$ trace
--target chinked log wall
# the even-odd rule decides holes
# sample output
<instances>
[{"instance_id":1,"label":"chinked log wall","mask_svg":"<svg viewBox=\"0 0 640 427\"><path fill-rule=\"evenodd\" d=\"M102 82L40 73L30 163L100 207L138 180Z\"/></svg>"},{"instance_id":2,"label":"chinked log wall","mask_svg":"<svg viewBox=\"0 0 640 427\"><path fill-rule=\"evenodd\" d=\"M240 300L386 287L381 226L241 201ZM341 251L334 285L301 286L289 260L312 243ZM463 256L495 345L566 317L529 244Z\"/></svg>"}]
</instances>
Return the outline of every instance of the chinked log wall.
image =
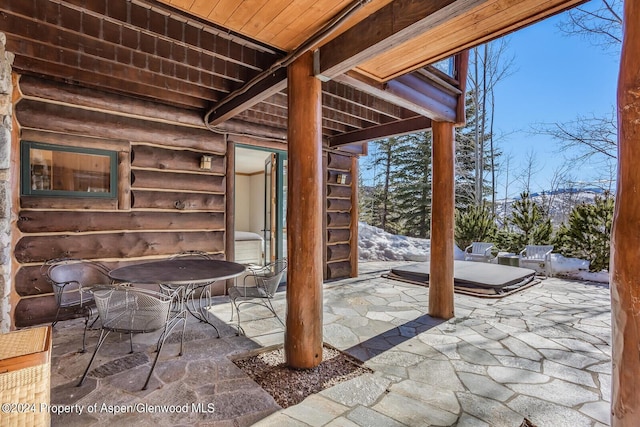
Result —
<instances>
[{"instance_id":1,"label":"chinked log wall","mask_svg":"<svg viewBox=\"0 0 640 427\"><path fill-rule=\"evenodd\" d=\"M114 150L118 152L118 200L21 196L17 225L18 235L14 253L19 266L14 282L18 300L14 305L14 325L19 327L51 321L55 316L56 306L51 287L41 276L40 267L45 260L60 257L80 258L97 260L112 268L134 261L166 257L184 250L202 250L220 259L225 256L225 164L226 144L223 136L189 124L180 124L175 121L142 119L152 106L147 103L23 76L20 81L22 99L16 104L16 117L20 127L20 139L47 143ZM204 171L199 169L202 154L214 155L211 170Z\"/></svg>"},{"instance_id":2,"label":"chinked log wall","mask_svg":"<svg viewBox=\"0 0 640 427\"><path fill-rule=\"evenodd\" d=\"M118 200L21 196L14 253L18 267L14 282L13 321L15 326L20 327L51 321L57 312L51 286L42 277L40 269L43 262L51 258L68 257L97 260L112 268L136 261L160 258L185 250L203 250L218 258L225 258L226 146L223 136L198 127L202 120L198 114L22 75L19 84L21 95L16 107L16 115L21 139L53 144L114 150L118 152ZM326 280L357 275L357 177L357 158L328 150L326 165ZM202 154L214 155L211 171L203 171L198 167ZM346 184L337 183L338 174L347 175ZM247 137L233 137L246 144ZM61 318L71 315L63 310Z\"/></svg>"}]
</instances>

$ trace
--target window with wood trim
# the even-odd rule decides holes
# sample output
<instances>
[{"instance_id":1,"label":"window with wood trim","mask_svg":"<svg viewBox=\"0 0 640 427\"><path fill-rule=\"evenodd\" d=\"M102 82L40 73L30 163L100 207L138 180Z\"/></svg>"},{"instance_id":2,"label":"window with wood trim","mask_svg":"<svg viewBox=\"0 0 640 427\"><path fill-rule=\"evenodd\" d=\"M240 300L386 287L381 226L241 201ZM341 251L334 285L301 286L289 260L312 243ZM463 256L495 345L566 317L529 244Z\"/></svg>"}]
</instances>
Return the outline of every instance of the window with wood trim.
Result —
<instances>
[{"instance_id":1,"label":"window with wood trim","mask_svg":"<svg viewBox=\"0 0 640 427\"><path fill-rule=\"evenodd\" d=\"M21 195L34 196L113 198L117 198L117 152L108 150L86 148L82 147L62 146L29 141L21 141Z\"/></svg>"}]
</instances>

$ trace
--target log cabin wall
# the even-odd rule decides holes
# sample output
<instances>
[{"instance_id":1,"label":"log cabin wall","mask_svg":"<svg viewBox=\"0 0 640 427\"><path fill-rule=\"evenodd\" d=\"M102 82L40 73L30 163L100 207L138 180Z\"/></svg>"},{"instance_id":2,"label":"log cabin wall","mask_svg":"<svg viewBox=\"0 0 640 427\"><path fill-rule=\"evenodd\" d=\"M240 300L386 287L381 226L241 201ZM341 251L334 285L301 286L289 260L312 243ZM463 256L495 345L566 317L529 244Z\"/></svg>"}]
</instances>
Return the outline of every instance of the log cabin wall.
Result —
<instances>
[{"instance_id":1,"label":"log cabin wall","mask_svg":"<svg viewBox=\"0 0 640 427\"><path fill-rule=\"evenodd\" d=\"M328 150L325 157L326 171L326 222L325 226L326 242L325 258L326 264L325 276L326 280L357 276L357 257L358 253L357 232L358 217L357 212L357 157Z\"/></svg>"},{"instance_id":2,"label":"log cabin wall","mask_svg":"<svg viewBox=\"0 0 640 427\"><path fill-rule=\"evenodd\" d=\"M113 150L118 152L118 199L101 199L30 196L20 196L14 254L17 265L13 298L13 326L20 327L51 321L55 317L56 306L51 286L43 279L39 269L45 260L61 257L83 258L99 261L112 268L131 262L163 258L184 250L206 251L217 258L225 258L225 165L226 143L223 136L193 125L144 116L154 107L150 103L24 76L20 80L21 98L14 107L19 129L19 139L52 144ZM205 154L212 156L211 170L200 170L200 158ZM18 147L14 147L14 153L20 153Z\"/></svg>"}]
</instances>

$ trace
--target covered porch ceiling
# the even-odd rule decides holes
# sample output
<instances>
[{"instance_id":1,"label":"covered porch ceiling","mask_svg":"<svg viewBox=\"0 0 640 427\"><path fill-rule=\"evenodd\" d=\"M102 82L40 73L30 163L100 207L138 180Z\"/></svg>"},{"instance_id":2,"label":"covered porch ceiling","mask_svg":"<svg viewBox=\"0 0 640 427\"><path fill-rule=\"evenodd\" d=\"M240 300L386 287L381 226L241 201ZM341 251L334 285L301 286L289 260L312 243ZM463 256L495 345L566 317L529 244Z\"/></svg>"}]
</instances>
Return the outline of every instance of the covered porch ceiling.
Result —
<instances>
[{"instance_id":1,"label":"covered porch ceiling","mask_svg":"<svg viewBox=\"0 0 640 427\"><path fill-rule=\"evenodd\" d=\"M316 75L322 79L322 135L331 146L342 146L431 127L431 120L461 122L464 84L462 75L449 76L428 65L578 4L584 0L439 0L433 1L397 0L246 0L9 0L0 5L0 21L7 36L7 49L15 54L14 68L16 72L134 97L148 102L165 104L169 117L174 110L188 110L202 118L200 125L225 129L243 129L247 132L285 140L288 119L286 66L301 52L316 50Z\"/></svg>"}]
</instances>

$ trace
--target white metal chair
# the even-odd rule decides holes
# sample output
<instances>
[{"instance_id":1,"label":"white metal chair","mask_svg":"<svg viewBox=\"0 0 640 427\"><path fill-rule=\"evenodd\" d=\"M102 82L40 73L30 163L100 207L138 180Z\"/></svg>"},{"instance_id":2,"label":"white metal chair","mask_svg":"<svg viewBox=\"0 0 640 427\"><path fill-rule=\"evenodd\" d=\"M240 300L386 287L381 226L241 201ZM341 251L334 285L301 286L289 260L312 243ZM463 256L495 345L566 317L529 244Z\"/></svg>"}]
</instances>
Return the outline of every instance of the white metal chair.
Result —
<instances>
[{"instance_id":1,"label":"white metal chair","mask_svg":"<svg viewBox=\"0 0 640 427\"><path fill-rule=\"evenodd\" d=\"M164 342L173 329L181 322L183 323L180 349L180 357L183 352L184 332L186 324L186 313L184 309L176 310L175 307L182 307L182 289L176 289L171 295L142 288L137 288L123 284L93 288L93 294L102 324L102 328L98 343L91 359L78 385L82 385L90 369L97 354L110 332L127 333L131 335L137 333L147 333L162 330L156 349L156 354L149 373L142 389L146 390L159 356ZM133 345L131 341L131 352L133 352Z\"/></svg>"},{"instance_id":2,"label":"white metal chair","mask_svg":"<svg viewBox=\"0 0 640 427\"><path fill-rule=\"evenodd\" d=\"M480 242L474 242L465 248L465 261L473 261L490 262L493 257L491 252L494 246L494 243Z\"/></svg>"},{"instance_id":3,"label":"white metal chair","mask_svg":"<svg viewBox=\"0 0 640 427\"><path fill-rule=\"evenodd\" d=\"M553 245L527 245L520 253L520 266L523 267L530 266L538 272L542 271L546 277L551 277L552 273L551 254L554 247Z\"/></svg>"},{"instance_id":4,"label":"white metal chair","mask_svg":"<svg viewBox=\"0 0 640 427\"><path fill-rule=\"evenodd\" d=\"M271 311L276 318L284 325L284 324L273 307L271 300L274 296L287 267L287 263L286 259L281 259L261 267L249 268L248 273L243 279L242 285L238 285L228 288L228 294L231 301L232 321L234 306L237 316L238 331L243 331L240 322L240 305L246 303L261 304Z\"/></svg>"},{"instance_id":5,"label":"white metal chair","mask_svg":"<svg viewBox=\"0 0 640 427\"><path fill-rule=\"evenodd\" d=\"M108 284L111 280L108 275L108 269L102 264L92 261L80 259L62 258L46 261L41 267L41 272L53 287L57 308L56 316L52 326L58 323L61 309L70 308L82 314L85 318L85 328L83 336L83 343L81 352L85 352L86 331L92 318L96 314L93 296L90 291L93 286Z\"/></svg>"}]
</instances>

